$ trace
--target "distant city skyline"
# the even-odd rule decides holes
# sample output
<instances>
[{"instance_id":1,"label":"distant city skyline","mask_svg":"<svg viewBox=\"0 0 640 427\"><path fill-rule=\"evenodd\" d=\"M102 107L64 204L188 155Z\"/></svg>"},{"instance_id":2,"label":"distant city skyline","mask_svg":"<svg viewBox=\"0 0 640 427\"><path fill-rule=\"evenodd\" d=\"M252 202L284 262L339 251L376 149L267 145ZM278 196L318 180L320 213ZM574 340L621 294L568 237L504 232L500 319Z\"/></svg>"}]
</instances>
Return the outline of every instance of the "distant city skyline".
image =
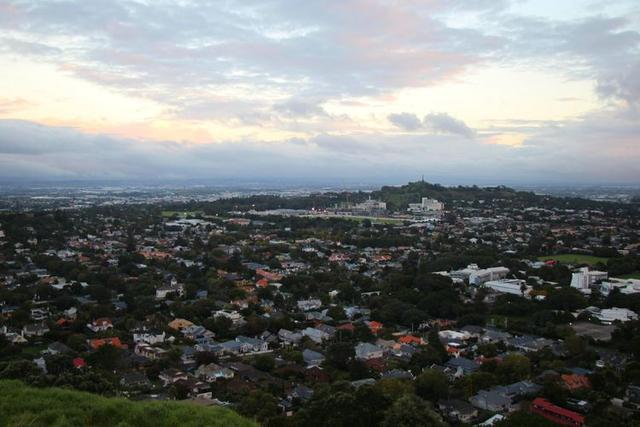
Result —
<instances>
[{"instance_id":1,"label":"distant city skyline","mask_svg":"<svg viewBox=\"0 0 640 427\"><path fill-rule=\"evenodd\" d=\"M384 1L289 2L284 0L207 2L189 1L54 1L4 0L0 6L0 181L41 180L176 180L196 179L347 183L400 183L420 179L447 184L640 184L640 3L634 0L553 2L548 0Z\"/></svg>"}]
</instances>

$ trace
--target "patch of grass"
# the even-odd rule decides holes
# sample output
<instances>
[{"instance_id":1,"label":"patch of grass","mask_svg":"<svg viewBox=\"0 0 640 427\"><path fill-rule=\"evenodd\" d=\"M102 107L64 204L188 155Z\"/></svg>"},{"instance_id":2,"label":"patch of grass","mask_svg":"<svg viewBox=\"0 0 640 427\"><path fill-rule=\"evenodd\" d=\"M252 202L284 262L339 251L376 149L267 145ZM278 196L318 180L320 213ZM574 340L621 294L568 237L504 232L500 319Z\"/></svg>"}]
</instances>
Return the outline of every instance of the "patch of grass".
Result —
<instances>
[{"instance_id":1,"label":"patch of grass","mask_svg":"<svg viewBox=\"0 0 640 427\"><path fill-rule=\"evenodd\" d=\"M166 210L161 212L161 216L165 218L170 218L176 216L184 218L193 217L197 216L198 215L204 215L204 211L199 210L197 211L180 211L170 210Z\"/></svg>"},{"instance_id":2,"label":"patch of grass","mask_svg":"<svg viewBox=\"0 0 640 427\"><path fill-rule=\"evenodd\" d=\"M555 255L544 256L537 258L541 261L554 260L567 264L585 264L594 265L598 263L606 264L609 258L589 255L573 254L561 254Z\"/></svg>"},{"instance_id":3,"label":"patch of grass","mask_svg":"<svg viewBox=\"0 0 640 427\"><path fill-rule=\"evenodd\" d=\"M380 224L399 225L403 224L404 220L396 218L380 217L361 216L355 215L304 215L304 217L317 218L330 219L335 218L353 221L359 222L360 223L367 219L371 221L372 224Z\"/></svg>"},{"instance_id":4,"label":"patch of grass","mask_svg":"<svg viewBox=\"0 0 640 427\"><path fill-rule=\"evenodd\" d=\"M618 276L615 277L626 279L640 279L640 271L638 272L636 272L624 275Z\"/></svg>"},{"instance_id":5,"label":"patch of grass","mask_svg":"<svg viewBox=\"0 0 640 427\"><path fill-rule=\"evenodd\" d=\"M94 427L121 426L159 427L170 426L256 426L253 422L244 418L230 410L217 407L203 407L184 402L135 402L120 398L108 398L88 393L56 388L46 388L42 389L30 387L19 381L0 381L0 427L19 426L90 426Z\"/></svg>"}]
</instances>

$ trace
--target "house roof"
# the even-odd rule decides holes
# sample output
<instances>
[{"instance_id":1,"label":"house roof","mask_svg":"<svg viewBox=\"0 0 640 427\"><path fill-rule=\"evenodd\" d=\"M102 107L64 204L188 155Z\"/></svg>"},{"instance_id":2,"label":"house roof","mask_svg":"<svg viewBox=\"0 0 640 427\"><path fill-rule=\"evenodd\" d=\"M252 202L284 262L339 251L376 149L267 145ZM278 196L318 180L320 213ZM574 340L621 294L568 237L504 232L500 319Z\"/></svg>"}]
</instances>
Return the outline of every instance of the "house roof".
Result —
<instances>
[{"instance_id":1,"label":"house roof","mask_svg":"<svg viewBox=\"0 0 640 427\"><path fill-rule=\"evenodd\" d=\"M566 388L570 390L576 390L586 388L590 388L591 386L589 378L583 375L569 374L562 374L561 378Z\"/></svg>"},{"instance_id":2,"label":"house roof","mask_svg":"<svg viewBox=\"0 0 640 427\"><path fill-rule=\"evenodd\" d=\"M113 337L109 338L92 339L90 342L90 347L95 350L96 350L104 345L111 345L119 349L124 349L127 347L121 341L119 337Z\"/></svg>"},{"instance_id":3,"label":"house roof","mask_svg":"<svg viewBox=\"0 0 640 427\"><path fill-rule=\"evenodd\" d=\"M86 361L82 358L78 357L79 358L74 358L72 361L73 366L77 368L79 368L87 366L87 365Z\"/></svg>"}]
</instances>

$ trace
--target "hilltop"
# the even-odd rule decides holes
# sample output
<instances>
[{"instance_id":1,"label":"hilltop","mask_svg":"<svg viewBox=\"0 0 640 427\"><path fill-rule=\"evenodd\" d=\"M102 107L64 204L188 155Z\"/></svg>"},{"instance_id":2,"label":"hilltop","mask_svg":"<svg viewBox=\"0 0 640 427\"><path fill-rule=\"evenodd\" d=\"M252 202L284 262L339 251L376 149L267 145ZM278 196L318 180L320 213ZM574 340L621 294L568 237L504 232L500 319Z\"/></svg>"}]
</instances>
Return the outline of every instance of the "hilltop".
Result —
<instances>
[{"instance_id":1,"label":"hilltop","mask_svg":"<svg viewBox=\"0 0 640 427\"><path fill-rule=\"evenodd\" d=\"M450 207L453 203L487 201L502 201L509 202L512 206L548 208L560 207L570 209L601 208L614 205L613 204L572 197L558 197L546 195L538 195L529 191L521 191L505 186L484 187L472 186L453 186L449 187L438 184L434 184L422 181L418 181L399 186L384 186L380 189L371 193L371 197L386 202L388 210L397 211L404 211L410 203L419 203L422 197L429 197L443 202Z\"/></svg>"},{"instance_id":2,"label":"hilltop","mask_svg":"<svg viewBox=\"0 0 640 427\"><path fill-rule=\"evenodd\" d=\"M138 427L151 426L155 427L172 426L255 426L253 422L244 418L230 410L216 407L203 407L188 403L172 402L135 402L120 398L109 398L84 392L53 388L42 389L30 387L18 381L0 381L0 426L95 426L134 426Z\"/></svg>"}]
</instances>

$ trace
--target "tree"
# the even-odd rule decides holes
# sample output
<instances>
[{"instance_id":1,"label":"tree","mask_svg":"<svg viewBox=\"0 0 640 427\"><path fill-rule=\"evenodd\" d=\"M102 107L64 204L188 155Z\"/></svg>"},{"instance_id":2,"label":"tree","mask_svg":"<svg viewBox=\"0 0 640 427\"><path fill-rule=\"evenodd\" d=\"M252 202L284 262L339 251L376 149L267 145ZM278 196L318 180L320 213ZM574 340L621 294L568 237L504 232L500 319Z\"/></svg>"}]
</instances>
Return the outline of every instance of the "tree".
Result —
<instances>
[{"instance_id":1,"label":"tree","mask_svg":"<svg viewBox=\"0 0 640 427\"><path fill-rule=\"evenodd\" d=\"M446 375L440 371L432 369L428 369L422 373L417 377L415 382L416 394L422 398L429 401L434 402L448 397L448 379Z\"/></svg>"},{"instance_id":2,"label":"tree","mask_svg":"<svg viewBox=\"0 0 640 427\"><path fill-rule=\"evenodd\" d=\"M377 382L374 387L375 387L385 396L392 401L395 401L401 397L408 394L414 394L414 388L413 384L409 381L400 379L392 378L385 378Z\"/></svg>"},{"instance_id":3,"label":"tree","mask_svg":"<svg viewBox=\"0 0 640 427\"><path fill-rule=\"evenodd\" d=\"M67 339L66 344L72 349L79 352L84 351L86 347L87 340L85 335L81 334L71 334Z\"/></svg>"},{"instance_id":4,"label":"tree","mask_svg":"<svg viewBox=\"0 0 640 427\"><path fill-rule=\"evenodd\" d=\"M90 362L94 365L101 368L108 370L113 370L118 364L121 358L121 354L120 350L110 344L106 344L101 346L93 353L89 357Z\"/></svg>"},{"instance_id":5,"label":"tree","mask_svg":"<svg viewBox=\"0 0 640 427\"><path fill-rule=\"evenodd\" d=\"M25 360L17 360L4 363L5 364L0 365L0 379L24 379L30 376L38 376L42 374L42 372L33 362Z\"/></svg>"},{"instance_id":6,"label":"tree","mask_svg":"<svg viewBox=\"0 0 640 427\"><path fill-rule=\"evenodd\" d=\"M275 398L270 394L261 390L257 390L252 392L251 392L241 400L238 406L238 411L243 415L254 418L263 423L270 418L275 416L277 413L277 404Z\"/></svg>"},{"instance_id":7,"label":"tree","mask_svg":"<svg viewBox=\"0 0 640 427\"><path fill-rule=\"evenodd\" d=\"M355 351L353 345L349 342L337 342L330 345L326 353L326 360L328 364L336 368L341 369L347 369L349 362L355 355Z\"/></svg>"},{"instance_id":8,"label":"tree","mask_svg":"<svg viewBox=\"0 0 640 427\"><path fill-rule=\"evenodd\" d=\"M436 359L438 363L442 363L448 359L448 354L444 346L439 338L438 331L436 328L432 328L429 332L428 339L428 344L427 348L431 351L432 356Z\"/></svg>"},{"instance_id":9,"label":"tree","mask_svg":"<svg viewBox=\"0 0 640 427\"><path fill-rule=\"evenodd\" d=\"M479 390L488 389L496 385L498 381L496 375L490 372L477 371L472 374L468 376L469 380L471 384L471 393L476 394Z\"/></svg>"},{"instance_id":10,"label":"tree","mask_svg":"<svg viewBox=\"0 0 640 427\"><path fill-rule=\"evenodd\" d=\"M273 356L266 354L256 356L254 366L258 369L265 372L269 372L273 370L275 366L275 360Z\"/></svg>"},{"instance_id":11,"label":"tree","mask_svg":"<svg viewBox=\"0 0 640 427\"><path fill-rule=\"evenodd\" d=\"M186 384L182 382L176 382L170 387L168 392L170 397L176 400L183 400L189 397L189 390Z\"/></svg>"},{"instance_id":12,"label":"tree","mask_svg":"<svg viewBox=\"0 0 640 427\"><path fill-rule=\"evenodd\" d=\"M531 370L531 364L529 358L523 355L515 353L511 353L505 357L503 361L497 366L497 373L501 380L501 382L507 383L511 383L523 380L529 377Z\"/></svg>"},{"instance_id":13,"label":"tree","mask_svg":"<svg viewBox=\"0 0 640 427\"><path fill-rule=\"evenodd\" d=\"M334 320L338 321L346 319L346 316L343 308L338 306L333 306L328 309L327 315L334 319Z\"/></svg>"},{"instance_id":14,"label":"tree","mask_svg":"<svg viewBox=\"0 0 640 427\"><path fill-rule=\"evenodd\" d=\"M400 398L386 411L385 416L381 424L384 427L414 427L418 426L433 427L445 426L446 425L441 418L430 406L427 402L414 395L405 395Z\"/></svg>"}]
</instances>

